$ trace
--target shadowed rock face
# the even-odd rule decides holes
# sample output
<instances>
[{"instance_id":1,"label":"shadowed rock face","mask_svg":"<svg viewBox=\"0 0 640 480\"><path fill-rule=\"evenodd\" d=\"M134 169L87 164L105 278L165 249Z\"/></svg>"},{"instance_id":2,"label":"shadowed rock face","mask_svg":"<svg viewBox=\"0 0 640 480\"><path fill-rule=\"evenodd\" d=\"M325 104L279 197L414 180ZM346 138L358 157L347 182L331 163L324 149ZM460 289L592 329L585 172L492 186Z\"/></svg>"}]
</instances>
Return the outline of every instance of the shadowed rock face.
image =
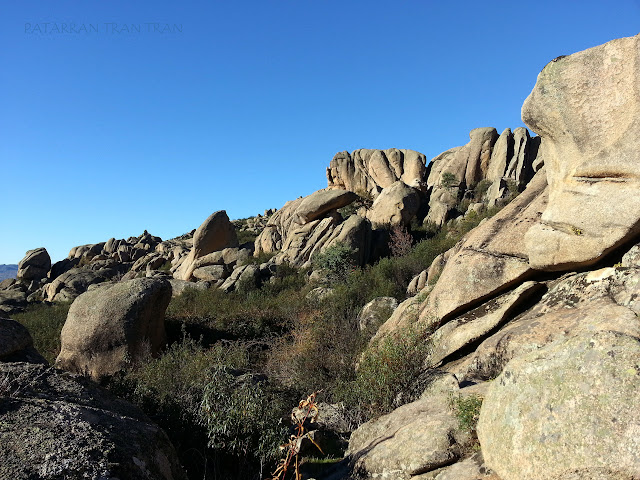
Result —
<instances>
[{"instance_id":1,"label":"shadowed rock face","mask_svg":"<svg viewBox=\"0 0 640 480\"><path fill-rule=\"evenodd\" d=\"M531 267L544 270L564 270L593 264L615 248L640 233L640 105L640 36L616 40L551 62L540 72L536 85L522 107L522 120L542 137L541 147L545 161L550 189L548 206L539 224L531 228L526 237Z\"/></svg>"},{"instance_id":2,"label":"shadowed rock face","mask_svg":"<svg viewBox=\"0 0 640 480\"><path fill-rule=\"evenodd\" d=\"M0 363L0 375L3 387L0 391L0 479L78 479L187 480L179 463L174 448L163 431L149 420L139 409L124 401L116 398L86 379L43 366L24 363Z\"/></svg>"}]
</instances>

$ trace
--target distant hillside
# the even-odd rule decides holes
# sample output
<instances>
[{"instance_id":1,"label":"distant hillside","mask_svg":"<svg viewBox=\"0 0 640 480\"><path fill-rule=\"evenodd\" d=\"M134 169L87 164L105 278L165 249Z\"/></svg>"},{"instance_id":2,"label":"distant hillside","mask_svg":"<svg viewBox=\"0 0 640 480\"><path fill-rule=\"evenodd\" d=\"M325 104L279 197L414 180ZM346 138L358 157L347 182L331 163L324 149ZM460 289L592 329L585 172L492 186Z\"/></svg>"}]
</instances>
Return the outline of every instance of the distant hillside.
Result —
<instances>
[{"instance_id":1,"label":"distant hillside","mask_svg":"<svg viewBox=\"0 0 640 480\"><path fill-rule=\"evenodd\" d=\"M14 264L7 265L3 264L4 265L0 265L0 281L9 278L15 278L18 270L18 265Z\"/></svg>"}]
</instances>

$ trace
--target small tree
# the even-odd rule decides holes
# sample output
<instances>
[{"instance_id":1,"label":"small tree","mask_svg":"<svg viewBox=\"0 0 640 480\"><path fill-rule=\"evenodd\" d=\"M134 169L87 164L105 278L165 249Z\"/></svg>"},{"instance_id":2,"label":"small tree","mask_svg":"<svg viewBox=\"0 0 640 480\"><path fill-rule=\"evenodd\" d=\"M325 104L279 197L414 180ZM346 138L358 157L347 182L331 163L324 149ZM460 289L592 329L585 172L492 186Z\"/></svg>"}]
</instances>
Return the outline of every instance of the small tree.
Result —
<instances>
[{"instance_id":1,"label":"small tree","mask_svg":"<svg viewBox=\"0 0 640 480\"><path fill-rule=\"evenodd\" d=\"M441 178L441 186L445 188L450 188L458 185L459 184L458 180L453 173L449 172L443 172Z\"/></svg>"},{"instance_id":2,"label":"small tree","mask_svg":"<svg viewBox=\"0 0 640 480\"><path fill-rule=\"evenodd\" d=\"M413 238L411 235L403 225L399 224L392 227L388 244L393 257L400 257L408 254L411 250L413 243Z\"/></svg>"}]
</instances>

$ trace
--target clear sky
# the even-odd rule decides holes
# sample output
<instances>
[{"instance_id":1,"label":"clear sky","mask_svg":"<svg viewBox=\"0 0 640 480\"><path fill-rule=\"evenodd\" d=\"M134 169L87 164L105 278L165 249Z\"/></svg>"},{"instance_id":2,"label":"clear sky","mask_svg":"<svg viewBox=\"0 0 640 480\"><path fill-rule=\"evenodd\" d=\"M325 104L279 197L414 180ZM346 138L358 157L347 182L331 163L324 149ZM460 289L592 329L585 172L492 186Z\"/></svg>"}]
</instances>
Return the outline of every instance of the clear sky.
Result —
<instances>
[{"instance_id":1,"label":"clear sky","mask_svg":"<svg viewBox=\"0 0 640 480\"><path fill-rule=\"evenodd\" d=\"M45 246L55 262L65 257L72 246L138 235L145 229L166 239L196 228L210 213L225 208L232 219L251 216L326 186L325 169L336 152L361 148L411 148L432 158L442 151L467 142L469 129L493 125L499 130L521 126L520 108L543 66L553 58L640 32L640 0L520 2L516 1L342 0L147 1L133 0L2 0L0 7L0 162L2 181L0 263L17 263L28 249Z\"/></svg>"}]
</instances>

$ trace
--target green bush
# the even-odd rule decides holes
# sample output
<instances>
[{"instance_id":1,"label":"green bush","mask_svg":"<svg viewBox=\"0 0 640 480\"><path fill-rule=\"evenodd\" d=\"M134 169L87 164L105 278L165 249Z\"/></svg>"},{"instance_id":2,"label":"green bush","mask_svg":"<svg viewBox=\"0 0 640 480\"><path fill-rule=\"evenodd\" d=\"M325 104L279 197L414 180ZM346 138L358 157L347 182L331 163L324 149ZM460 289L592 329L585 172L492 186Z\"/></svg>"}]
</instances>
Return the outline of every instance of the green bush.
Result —
<instances>
[{"instance_id":1,"label":"green bush","mask_svg":"<svg viewBox=\"0 0 640 480\"><path fill-rule=\"evenodd\" d=\"M398 335L387 337L371 346L365 351L361 359L355 379L342 385L340 393L345 403L356 405L364 412L365 418L387 413L397 406L396 400L401 393L408 390L422 370L422 364L430 348L429 332L413 329Z\"/></svg>"},{"instance_id":2,"label":"green bush","mask_svg":"<svg viewBox=\"0 0 640 480\"><path fill-rule=\"evenodd\" d=\"M23 324L29 331L34 341L34 346L38 351L49 363L53 364L60 351L61 345L60 334L66 320L68 312L72 302L50 304L40 303L29 306L25 312L11 315L13 319Z\"/></svg>"},{"instance_id":3,"label":"green bush","mask_svg":"<svg viewBox=\"0 0 640 480\"><path fill-rule=\"evenodd\" d=\"M234 381L249 367L252 344L243 342L219 342L207 349L186 335L181 341L174 343L160 358L150 359L122 375L112 378L107 386L113 392L135 403L167 432L190 478L228 478L240 479L257 477L260 466L271 455L277 443L285 440L279 422L284 412L279 406L291 400L281 398L260 386Z\"/></svg>"},{"instance_id":4,"label":"green bush","mask_svg":"<svg viewBox=\"0 0 640 480\"><path fill-rule=\"evenodd\" d=\"M328 278L331 282L342 281L346 279L350 272L355 269L354 253L353 249L341 243L336 243L314 255L312 261L314 268L324 270Z\"/></svg>"},{"instance_id":5,"label":"green bush","mask_svg":"<svg viewBox=\"0 0 640 480\"><path fill-rule=\"evenodd\" d=\"M209 440L209 446L243 458L252 455L256 456L262 463L279 457L278 446L286 439L287 431L279 421L287 409L281 398L265 389L262 383L249 375L243 376L234 376L221 366L212 371L211 380L205 387L200 412L201 420L205 426Z\"/></svg>"},{"instance_id":6,"label":"green bush","mask_svg":"<svg viewBox=\"0 0 640 480\"><path fill-rule=\"evenodd\" d=\"M492 184L491 180L483 179L475 186L474 191L474 199L478 202L482 201L483 198Z\"/></svg>"},{"instance_id":7,"label":"green bush","mask_svg":"<svg viewBox=\"0 0 640 480\"><path fill-rule=\"evenodd\" d=\"M474 432L478 421L481 408L483 401L483 397L476 395L463 396L460 395L456 396L452 396L450 404L459 422L459 426L463 431Z\"/></svg>"},{"instance_id":8,"label":"green bush","mask_svg":"<svg viewBox=\"0 0 640 480\"><path fill-rule=\"evenodd\" d=\"M254 243L254 242L258 235L248 230L236 230L237 237L239 245L242 245L246 243Z\"/></svg>"},{"instance_id":9,"label":"green bush","mask_svg":"<svg viewBox=\"0 0 640 480\"><path fill-rule=\"evenodd\" d=\"M459 182L459 181L452 172L443 172L441 176L440 186L444 188L449 188L453 187L458 186Z\"/></svg>"},{"instance_id":10,"label":"green bush","mask_svg":"<svg viewBox=\"0 0 640 480\"><path fill-rule=\"evenodd\" d=\"M243 262L243 265L249 265L251 264L260 265L267 262L276 255L274 251L269 253L265 252L260 252L258 255L250 256Z\"/></svg>"}]
</instances>

